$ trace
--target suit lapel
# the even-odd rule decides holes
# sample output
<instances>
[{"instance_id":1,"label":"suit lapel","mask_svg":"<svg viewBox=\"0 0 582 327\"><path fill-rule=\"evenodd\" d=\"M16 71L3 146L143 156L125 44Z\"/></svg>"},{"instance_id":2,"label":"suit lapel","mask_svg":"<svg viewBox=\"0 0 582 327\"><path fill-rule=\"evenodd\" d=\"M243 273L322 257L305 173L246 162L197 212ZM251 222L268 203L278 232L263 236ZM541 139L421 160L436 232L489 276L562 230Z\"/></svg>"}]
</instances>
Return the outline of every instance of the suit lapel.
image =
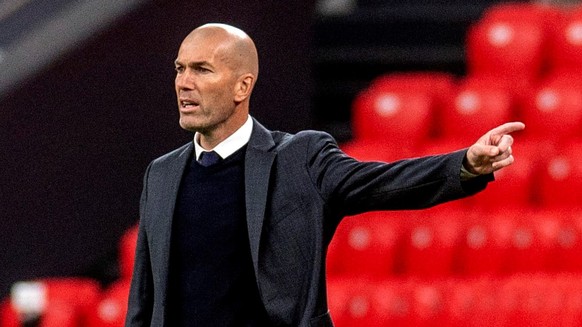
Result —
<instances>
[{"instance_id":1,"label":"suit lapel","mask_svg":"<svg viewBox=\"0 0 582 327\"><path fill-rule=\"evenodd\" d=\"M162 239L155 243L161 248L155 252L161 255L160 261L161 265L161 285L166 288L169 269L169 259L172 224L177 196L184 171L188 165L193 149L193 144L191 143L180 150L172 160L168 160L166 165L160 170L160 185L162 185L161 192L158 196L165 198L157 203L160 205L158 217L162 218L155 221L159 224L155 228L161 231ZM162 294L166 294L165 290Z\"/></svg>"},{"instance_id":2,"label":"suit lapel","mask_svg":"<svg viewBox=\"0 0 582 327\"><path fill-rule=\"evenodd\" d=\"M249 141L245 158L245 185L247 222L252 259L256 275L258 276L258 254L266 207L268 193L270 173L271 169L276 153L270 150L275 146L272 136L268 130L254 120L253 132Z\"/></svg>"}]
</instances>

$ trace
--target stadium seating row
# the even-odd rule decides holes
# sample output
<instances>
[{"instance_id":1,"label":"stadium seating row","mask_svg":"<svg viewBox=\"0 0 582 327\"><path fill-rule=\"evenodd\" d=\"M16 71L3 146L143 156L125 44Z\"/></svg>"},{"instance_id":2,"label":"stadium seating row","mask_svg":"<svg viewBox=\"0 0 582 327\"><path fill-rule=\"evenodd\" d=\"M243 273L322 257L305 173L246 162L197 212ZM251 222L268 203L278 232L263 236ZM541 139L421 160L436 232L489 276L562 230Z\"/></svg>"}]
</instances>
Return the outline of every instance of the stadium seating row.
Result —
<instances>
[{"instance_id":1,"label":"stadium seating row","mask_svg":"<svg viewBox=\"0 0 582 327\"><path fill-rule=\"evenodd\" d=\"M549 5L526 3L508 3L490 7L481 18L468 32L466 42L466 54L469 75L487 75L504 76L513 80L516 87L533 82L544 76L558 74L580 73L582 60L582 7L565 9Z\"/></svg>"},{"instance_id":2,"label":"stadium seating row","mask_svg":"<svg viewBox=\"0 0 582 327\"><path fill-rule=\"evenodd\" d=\"M330 278L328 282L328 292L330 312L337 327L369 326L375 327L392 326L444 326L483 327L496 326L527 327L578 326L582 320L582 276L563 274L520 274L499 278L484 277L471 279L449 278L433 281L410 278L404 279L386 279L378 281L349 278Z\"/></svg>"},{"instance_id":3,"label":"stadium seating row","mask_svg":"<svg viewBox=\"0 0 582 327\"><path fill-rule=\"evenodd\" d=\"M353 104L352 111L353 137L355 142L375 142L388 144L395 147L402 147L410 151L418 151L418 147L444 140L456 140L464 143L473 141L491 128L507 121L522 120L527 126L524 136L558 142L575 138L582 138L582 75L554 77L542 80L535 86L522 90L519 96L512 92L507 85L513 82L499 77L472 76L456 79L446 73L416 72L418 73L394 73L379 77L357 96Z\"/></svg>"},{"instance_id":4,"label":"stadium seating row","mask_svg":"<svg viewBox=\"0 0 582 327\"><path fill-rule=\"evenodd\" d=\"M580 210L548 210L504 209L497 211L461 210L454 204L421 211L373 212L347 218L341 223L328 250L327 272L329 277L342 276L365 276L369 278L383 279L392 276L413 276L430 279L452 276L508 275L523 272L582 272L582 215Z\"/></svg>"}]
</instances>

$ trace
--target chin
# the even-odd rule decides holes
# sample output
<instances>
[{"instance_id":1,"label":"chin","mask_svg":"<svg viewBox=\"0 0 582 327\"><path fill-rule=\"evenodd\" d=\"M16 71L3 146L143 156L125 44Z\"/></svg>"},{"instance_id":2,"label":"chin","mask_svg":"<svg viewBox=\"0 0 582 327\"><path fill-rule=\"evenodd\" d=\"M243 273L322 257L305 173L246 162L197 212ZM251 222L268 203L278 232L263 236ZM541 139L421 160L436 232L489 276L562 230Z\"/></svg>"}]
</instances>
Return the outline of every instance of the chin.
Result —
<instances>
[{"instance_id":1,"label":"chin","mask_svg":"<svg viewBox=\"0 0 582 327\"><path fill-rule=\"evenodd\" d=\"M185 130L188 131L192 132L196 132L202 129L202 128L199 124L195 124L191 122L184 121L181 119L179 123L180 127Z\"/></svg>"},{"instance_id":2,"label":"chin","mask_svg":"<svg viewBox=\"0 0 582 327\"><path fill-rule=\"evenodd\" d=\"M187 131L192 132L197 132L205 134L204 133L204 132L210 129L211 125L198 122L191 121L191 120L181 118L179 123L181 128Z\"/></svg>"}]
</instances>

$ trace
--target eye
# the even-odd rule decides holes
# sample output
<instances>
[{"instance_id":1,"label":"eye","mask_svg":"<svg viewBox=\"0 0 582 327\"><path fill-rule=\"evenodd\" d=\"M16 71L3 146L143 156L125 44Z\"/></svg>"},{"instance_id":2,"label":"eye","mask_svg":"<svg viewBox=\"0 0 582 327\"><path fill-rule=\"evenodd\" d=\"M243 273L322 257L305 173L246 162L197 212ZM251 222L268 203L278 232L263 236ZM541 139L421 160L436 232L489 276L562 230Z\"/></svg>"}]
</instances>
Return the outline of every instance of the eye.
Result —
<instances>
[{"instance_id":1,"label":"eye","mask_svg":"<svg viewBox=\"0 0 582 327\"><path fill-rule=\"evenodd\" d=\"M199 66L195 67L196 72L205 73L212 72L207 68L202 66Z\"/></svg>"},{"instance_id":2,"label":"eye","mask_svg":"<svg viewBox=\"0 0 582 327\"><path fill-rule=\"evenodd\" d=\"M175 71L178 73L182 73L184 71L184 67L182 66L175 66Z\"/></svg>"}]
</instances>

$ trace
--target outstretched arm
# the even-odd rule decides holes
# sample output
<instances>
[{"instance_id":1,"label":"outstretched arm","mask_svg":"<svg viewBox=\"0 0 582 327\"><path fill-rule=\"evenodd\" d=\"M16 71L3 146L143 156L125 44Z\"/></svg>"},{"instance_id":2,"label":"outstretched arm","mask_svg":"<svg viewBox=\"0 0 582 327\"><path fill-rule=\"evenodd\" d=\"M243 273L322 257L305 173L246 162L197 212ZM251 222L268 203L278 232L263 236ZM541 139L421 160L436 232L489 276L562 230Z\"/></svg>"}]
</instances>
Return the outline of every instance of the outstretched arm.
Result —
<instances>
[{"instance_id":1,"label":"outstretched arm","mask_svg":"<svg viewBox=\"0 0 582 327\"><path fill-rule=\"evenodd\" d=\"M520 122L510 122L497 127L491 130L484 135L474 144L468 150L465 159L464 166L470 173L480 175L489 174L512 164L514 160L512 153L513 138L510 134L524 129L525 125Z\"/></svg>"}]
</instances>

